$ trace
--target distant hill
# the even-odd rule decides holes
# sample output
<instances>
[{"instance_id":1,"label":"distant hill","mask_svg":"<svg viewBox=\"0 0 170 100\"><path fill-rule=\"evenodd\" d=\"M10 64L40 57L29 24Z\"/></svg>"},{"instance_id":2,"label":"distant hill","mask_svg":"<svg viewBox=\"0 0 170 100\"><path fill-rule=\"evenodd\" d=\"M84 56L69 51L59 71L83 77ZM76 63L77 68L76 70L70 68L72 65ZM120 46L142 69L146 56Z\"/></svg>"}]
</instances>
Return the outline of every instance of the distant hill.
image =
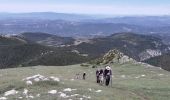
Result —
<instances>
[{"instance_id":1,"label":"distant hill","mask_svg":"<svg viewBox=\"0 0 170 100\"><path fill-rule=\"evenodd\" d=\"M131 33L118 33L107 37L102 38L98 38L92 39L90 43L82 43L75 47L76 49L82 53L88 54L94 56L100 56L106 53L107 52L112 49L116 49L123 53L131 58L132 58L138 61L142 61L150 58L153 57L161 55L169 51L168 45L165 45L162 41L161 39L152 36L146 35L142 35Z\"/></svg>"},{"instance_id":2,"label":"distant hill","mask_svg":"<svg viewBox=\"0 0 170 100\"><path fill-rule=\"evenodd\" d=\"M87 61L88 59L87 57L80 55L64 48L60 48L44 46L33 42L25 42L26 40L25 41L17 38L11 37L0 37L0 68L20 67L21 67L33 65L66 65L75 64Z\"/></svg>"},{"instance_id":3,"label":"distant hill","mask_svg":"<svg viewBox=\"0 0 170 100\"><path fill-rule=\"evenodd\" d=\"M170 53L166 54L163 54L163 55L152 58L149 59L144 61L145 62L152 65L160 67L163 69L170 71Z\"/></svg>"},{"instance_id":4,"label":"distant hill","mask_svg":"<svg viewBox=\"0 0 170 100\"><path fill-rule=\"evenodd\" d=\"M1 47L6 46L12 46L25 44L27 42L24 40L20 39L13 37L14 38L9 37L11 38L8 37L0 36L0 45Z\"/></svg>"},{"instance_id":5,"label":"distant hill","mask_svg":"<svg viewBox=\"0 0 170 100\"><path fill-rule=\"evenodd\" d=\"M69 45L73 44L75 40L73 38L69 37L62 37L46 33L34 32L35 33L29 32L25 33L22 33L16 36L17 37L28 41L29 42L34 42L42 45L49 46L58 46L65 45Z\"/></svg>"},{"instance_id":6,"label":"distant hill","mask_svg":"<svg viewBox=\"0 0 170 100\"><path fill-rule=\"evenodd\" d=\"M125 16L110 18L106 18L99 21L105 22L120 23L129 24L142 26L153 27L157 27L157 28L159 27L170 26L170 16L166 15L168 16Z\"/></svg>"},{"instance_id":7,"label":"distant hill","mask_svg":"<svg viewBox=\"0 0 170 100\"><path fill-rule=\"evenodd\" d=\"M170 45L170 34L168 33L162 33L158 34L153 34L151 35L162 39L164 43L165 44Z\"/></svg>"}]
</instances>

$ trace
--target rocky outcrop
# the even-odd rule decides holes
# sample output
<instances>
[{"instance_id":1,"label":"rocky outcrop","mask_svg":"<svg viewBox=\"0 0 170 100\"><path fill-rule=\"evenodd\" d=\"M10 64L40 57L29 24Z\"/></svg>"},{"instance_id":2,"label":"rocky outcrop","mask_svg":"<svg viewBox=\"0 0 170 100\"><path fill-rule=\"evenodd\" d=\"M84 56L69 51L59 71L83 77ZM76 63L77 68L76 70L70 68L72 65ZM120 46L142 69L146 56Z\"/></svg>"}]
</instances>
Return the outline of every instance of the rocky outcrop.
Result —
<instances>
[{"instance_id":1,"label":"rocky outcrop","mask_svg":"<svg viewBox=\"0 0 170 100\"><path fill-rule=\"evenodd\" d=\"M95 59L95 64L104 64L117 63L121 63L122 64L128 62L135 61L135 60L131 58L126 55L125 55L121 52L115 49L114 49L112 50L111 50L108 52L102 57L96 60Z\"/></svg>"}]
</instances>

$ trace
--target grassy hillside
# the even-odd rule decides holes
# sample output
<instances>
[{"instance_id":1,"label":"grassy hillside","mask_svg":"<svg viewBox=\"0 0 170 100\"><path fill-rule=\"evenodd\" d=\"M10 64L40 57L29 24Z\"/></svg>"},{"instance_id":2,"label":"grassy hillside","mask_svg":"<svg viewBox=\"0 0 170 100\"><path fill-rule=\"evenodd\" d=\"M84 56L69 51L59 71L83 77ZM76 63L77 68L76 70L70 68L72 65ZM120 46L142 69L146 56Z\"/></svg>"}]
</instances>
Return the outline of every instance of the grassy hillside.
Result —
<instances>
[{"instance_id":1,"label":"grassy hillside","mask_svg":"<svg viewBox=\"0 0 170 100\"><path fill-rule=\"evenodd\" d=\"M14 89L19 93L5 97L11 100L21 98L24 100L30 99L31 100L66 100L70 99L75 100L80 100L81 97L84 100L168 100L170 97L169 92L170 94L170 85L169 87L170 78L169 80L170 73L159 68L154 67L142 64L137 64L127 63L125 64L115 64L111 65L113 72L113 81L112 86L107 87L99 85L95 83L95 69L90 66L88 67L83 67L79 65L65 66L59 67L61 66L39 66L22 68L18 68L6 69L0 70L0 79L1 77L0 86L0 97L4 97L5 92ZM27 85L23 79L38 74L40 74L46 77L52 76L60 78L60 82L50 81L43 81L35 82L31 85ZM75 79L75 74L78 73L82 74L83 72L87 72L87 80ZM57 93L51 94L47 92L51 90L57 90ZM24 89L28 90L28 97L23 94ZM75 89L71 91L63 91L67 88ZM61 97L61 94L66 94L66 96Z\"/></svg>"},{"instance_id":2,"label":"grassy hillside","mask_svg":"<svg viewBox=\"0 0 170 100\"><path fill-rule=\"evenodd\" d=\"M36 66L34 65L67 65L80 63L88 61L89 58L82 56L72 52L68 51L65 49L55 48L51 48L36 44L23 44L25 45L13 46L0 48L0 68L18 67L23 67L32 65Z\"/></svg>"},{"instance_id":3,"label":"grassy hillside","mask_svg":"<svg viewBox=\"0 0 170 100\"><path fill-rule=\"evenodd\" d=\"M26 62L32 59L36 58L41 55L41 53L49 51L49 49L45 47L39 45L33 44L23 44L25 45L12 46L4 47L0 49L0 62L1 66L0 68L16 67L17 66L21 65Z\"/></svg>"},{"instance_id":4,"label":"grassy hillside","mask_svg":"<svg viewBox=\"0 0 170 100\"><path fill-rule=\"evenodd\" d=\"M27 43L25 42L27 41L16 39L18 38L11 38L0 36L0 47L9 46L19 45Z\"/></svg>"}]
</instances>

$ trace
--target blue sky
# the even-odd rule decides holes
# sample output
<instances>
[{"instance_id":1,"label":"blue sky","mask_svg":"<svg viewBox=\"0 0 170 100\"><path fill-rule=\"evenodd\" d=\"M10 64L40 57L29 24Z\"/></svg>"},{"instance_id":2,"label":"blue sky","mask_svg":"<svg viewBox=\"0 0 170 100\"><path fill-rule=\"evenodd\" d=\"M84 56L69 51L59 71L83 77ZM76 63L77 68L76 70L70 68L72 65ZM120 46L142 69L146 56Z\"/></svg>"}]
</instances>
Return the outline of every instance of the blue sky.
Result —
<instances>
[{"instance_id":1,"label":"blue sky","mask_svg":"<svg viewBox=\"0 0 170 100\"><path fill-rule=\"evenodd\" d=\"M170 13L170 0L0 0L0 12L49 12L71 13L88 14L96 14L115 15L169 15Z\"/></svg>"}]
</instances>

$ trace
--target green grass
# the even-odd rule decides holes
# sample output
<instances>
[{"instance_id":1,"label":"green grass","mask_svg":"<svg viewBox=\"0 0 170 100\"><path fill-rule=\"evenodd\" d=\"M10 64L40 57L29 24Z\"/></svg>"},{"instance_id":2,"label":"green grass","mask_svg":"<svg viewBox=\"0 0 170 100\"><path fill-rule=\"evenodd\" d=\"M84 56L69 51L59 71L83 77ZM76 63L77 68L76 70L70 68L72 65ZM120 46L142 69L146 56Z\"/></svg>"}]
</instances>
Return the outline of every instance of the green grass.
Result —
<instances>
[{"instance_id":1,"label":"green grass","mask_svg":"<svg viewBox=\"0 0 170 100\"><path fill-rule=\"evenodd\" d=\"M70 99L77 100L83 96L83 95L90 96L91 96L91 100L169 100L170 96L170 77L169 79L170 74L169 72L153 67L147 67L143 65L128 63L124 64L117 64L111 65L112 67L114 78L113 76L113 81L112 88L110 85L109 87L103 86L96 84L95 75L95 70L97 69L90 67L92 66L87 67L79 66L81 65L63 66L39 66L22 68L18 68L4 69L0 70L0 96L3 96L4 92L13 89L20 91L17 95L7 97L11 100L16 99L20 96L22 96L23 89L26 88L29 90L29 94L32 94L34 97L37 93L42 95L39 97L34 98L33 100L68 100L68 98L64 99L60 97L56 94L57 95L50 95L47 93L49 90L53 90L55 89L59 92L66 88L73 88L77 89L76 91L68 92L63 92L65 93L69 95L76 94L80 94L79 96L75 97L70 97ZM35 75L36 74L40 74L47 77L51 76L55 76L61 78L61 82L57 83L48 81L44 82L39 82L30 86L25 85L25 82L21 79L31 76ZM85 80L80 80L82 79L71 81L75 76L76 73L82 73L84 72L88 73L87 74L87 79ZM97 90L102 90L102 92L98 93L94 92ZM89 91L88 88L92 88L92 91ZM143 75L147 75L143 77L140 76ZM123 74L126 77L122 77ZM139 76L141 77L139 78L135 78ZM164 75L159 75L159 74L163 74ZM87 100L89 99L85 99L83 100ZM22 98L25 99L27 98Z\"/></svg>"}]
</instances>

